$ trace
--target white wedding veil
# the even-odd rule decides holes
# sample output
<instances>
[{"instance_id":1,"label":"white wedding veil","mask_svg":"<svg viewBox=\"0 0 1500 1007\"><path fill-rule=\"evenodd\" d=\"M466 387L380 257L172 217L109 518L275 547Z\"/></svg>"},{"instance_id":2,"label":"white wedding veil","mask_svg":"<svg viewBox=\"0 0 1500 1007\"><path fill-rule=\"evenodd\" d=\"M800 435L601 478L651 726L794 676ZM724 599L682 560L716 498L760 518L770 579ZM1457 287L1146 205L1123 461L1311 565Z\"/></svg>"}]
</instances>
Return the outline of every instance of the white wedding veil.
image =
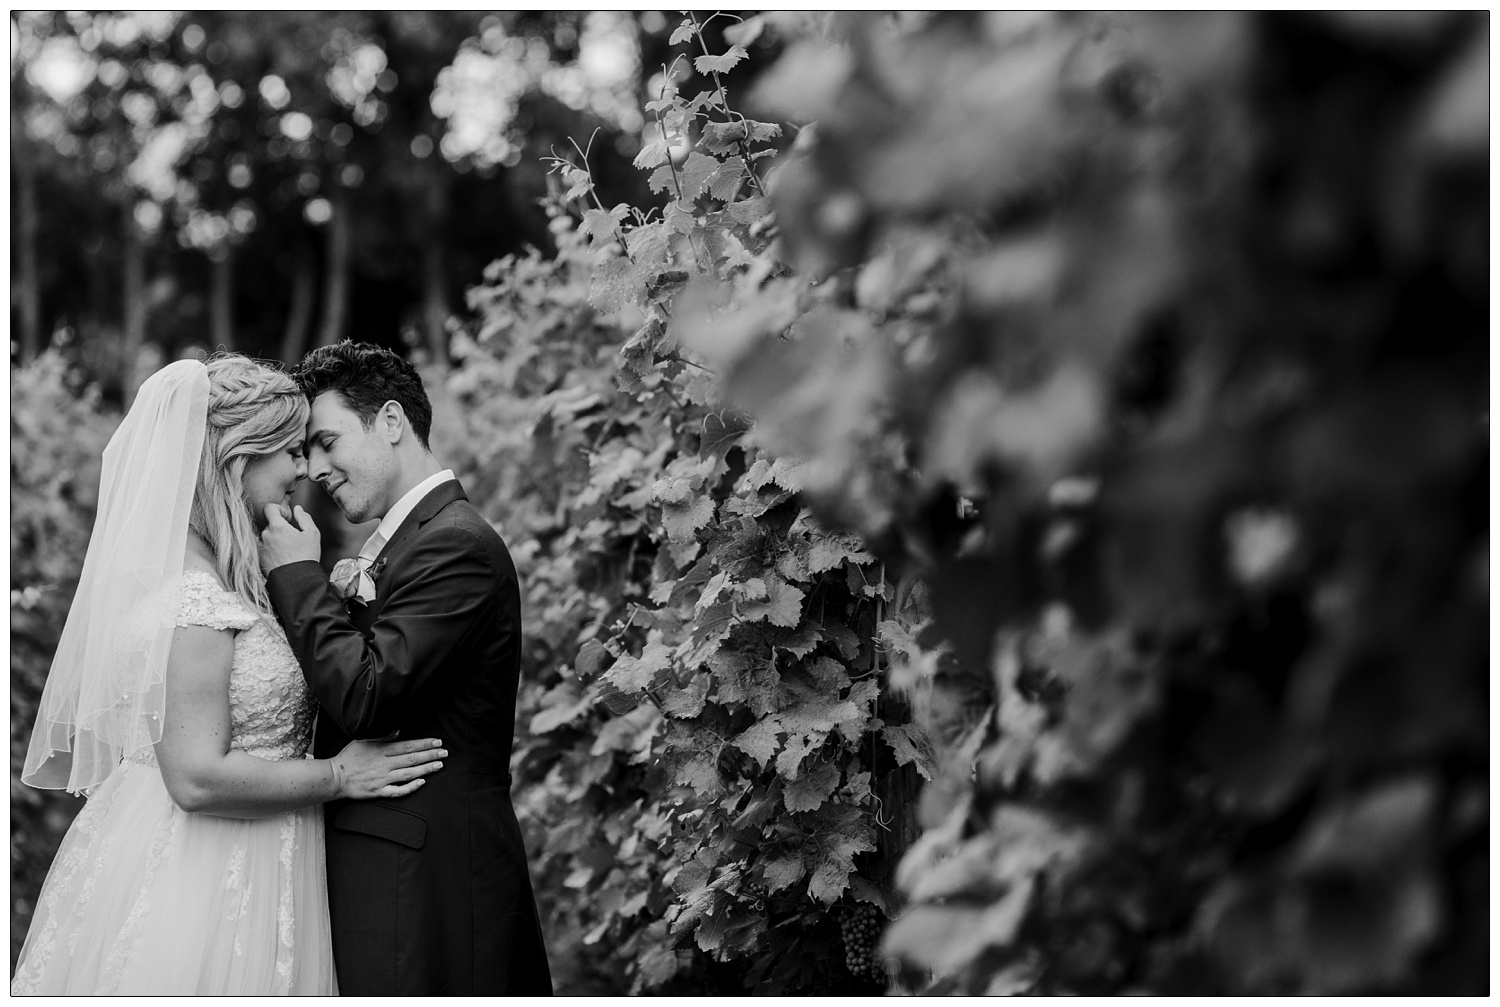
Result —
<instances>
[{"instance_id":1,"label":"white wedding veil","mask_svg":"<svg viewBox=\"0 0 1500 1007\"><path fill-rule=\"evenodd\" d=\"M123 760L161 739L165 701L165 672L172 639L191 508L205 434L210 385L206 366L198 360L180 360L160 369L142 384L132 406L104 450L97 513L78 585L43 692L22 775L23 782L33 787L85 792L101 783Z\"/></svg>"}]
</instances>

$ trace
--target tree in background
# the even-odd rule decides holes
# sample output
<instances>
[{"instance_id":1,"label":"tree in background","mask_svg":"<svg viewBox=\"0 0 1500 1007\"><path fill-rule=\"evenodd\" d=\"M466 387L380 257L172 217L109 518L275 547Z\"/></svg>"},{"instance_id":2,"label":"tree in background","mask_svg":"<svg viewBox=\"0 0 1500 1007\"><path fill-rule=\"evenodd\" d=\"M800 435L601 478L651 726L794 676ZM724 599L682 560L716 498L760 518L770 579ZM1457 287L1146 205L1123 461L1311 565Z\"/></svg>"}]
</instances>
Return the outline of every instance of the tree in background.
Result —
<instances>
[{"instance_id":1,"label":"tree in background","mask_svg":"<svg viewBox=\"0 0 1500 1007\"><path fill-rule=\"evenodd\" d=\"M354 334L393 346L420 345L430 356L444 356L449 308L496 255L550 240L536 197L544 188L537 165L554 135L603 129L624 144L600 145L604 162L631 158L631 116L639 129L639 27L632 17L599 13L340 12L15 13L12 103L16 360L29 360L57 336L113 401L128 398L137 354L148 341L166 355L220 346L291 360L311 345Z\"/></svg>"}]
</instances>

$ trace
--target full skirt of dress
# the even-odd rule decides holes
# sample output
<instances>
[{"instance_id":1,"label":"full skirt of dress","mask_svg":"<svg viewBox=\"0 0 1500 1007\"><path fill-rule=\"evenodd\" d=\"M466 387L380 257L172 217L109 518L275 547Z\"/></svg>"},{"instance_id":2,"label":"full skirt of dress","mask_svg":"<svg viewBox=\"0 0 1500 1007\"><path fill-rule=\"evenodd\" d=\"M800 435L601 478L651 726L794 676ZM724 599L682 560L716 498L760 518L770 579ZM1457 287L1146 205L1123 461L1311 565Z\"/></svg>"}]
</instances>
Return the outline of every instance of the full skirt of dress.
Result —
<instances>
[{"instance_id":1,"label":"full skirt of dress","mask_svg":"<svg viewBox=\"0 0 1500 1007\"><path fill-rule=\"evenodd\" d=\"M43 887L12 984L12 994L324 995L337 993L327 907L322 808L316 806L261 819L241 820L184 812L173 803L154 764L126 763L93 793L64 837Z\"/></svg>"}]
</instances>

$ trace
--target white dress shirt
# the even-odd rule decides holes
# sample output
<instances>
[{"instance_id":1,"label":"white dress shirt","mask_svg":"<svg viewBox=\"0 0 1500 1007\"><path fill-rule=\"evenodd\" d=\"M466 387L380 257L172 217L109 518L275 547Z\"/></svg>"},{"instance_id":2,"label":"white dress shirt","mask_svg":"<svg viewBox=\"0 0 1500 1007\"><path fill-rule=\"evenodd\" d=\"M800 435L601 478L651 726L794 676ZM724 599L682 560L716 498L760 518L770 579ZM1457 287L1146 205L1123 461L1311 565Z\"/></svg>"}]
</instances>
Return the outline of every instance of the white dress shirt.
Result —
<instances>
[{"instance_id":1,"label":"white dress shirt","mask_svg":"<svg viewBox=\"0 0 1500 1007\"><path fill-rule=\"evenodd\" d=\"M379 551L391 538L409 514L426 495L443 483L456 478L451 469L445 469L430 476L409 490L395 503L381 520L376 530L367 541L366 546L379 535L379 544L367 558L372 563L379 556ZM365 558L365 549L362 547L360 555Z\"/></svg>"}]
</instances>

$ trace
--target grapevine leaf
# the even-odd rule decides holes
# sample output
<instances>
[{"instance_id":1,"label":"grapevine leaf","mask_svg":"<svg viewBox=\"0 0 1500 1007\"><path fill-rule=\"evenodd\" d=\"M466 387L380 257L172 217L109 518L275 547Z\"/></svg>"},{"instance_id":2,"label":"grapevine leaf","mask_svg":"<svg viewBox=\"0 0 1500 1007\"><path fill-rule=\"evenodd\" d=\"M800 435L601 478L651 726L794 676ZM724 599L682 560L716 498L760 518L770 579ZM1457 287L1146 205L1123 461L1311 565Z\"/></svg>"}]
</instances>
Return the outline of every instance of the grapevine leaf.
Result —
<instances>
[{"instance_id":1,"label":"grapevine leaf","mask_svg":"<svg viewBox=\"0 0 1500 1007\"><path fill-rule=\"evenodd\" d=\"M821 691L835 693L850 685L851 680L842 664L828 657L820 657L806 665L807 669Z\"/></svg>"},{"instance_id":2,"label":"grapevine leaf","mask_svg":"<svg viewBox=\"0 0 1500 1007\"><path fill-rule=\"evenodd\" d=\"M697 25L690 19L684 19L671 35L669 39L669 46L675 46L689 41L697 35Z\"/></svg>"},{"instance_id":3,"label":"grapevine leaf","mask_svg":"<svg viewBox=\"0 0 1500 1007\"><path fill-rule=\"evenodd\" d=\"M714 639L722 639L728 632L735 619L733 603L726 601L705 607L701 612L697 613L693 621L693 642L701 643Z\"/></svg>"},{"instance_id":4,"label":"grapevine leaf","mask_svg":"<svg viewBox=\"0 0 1500 1007\"><path fill-rule=\"evenodd\" d=\"M720 154L727 154L736 150L738 143L749 138L749 130L743 121L733 121L731 122L713 122L705 124L702 135L702 142L709 151Z\"/></svg>"},{"instance_id":5,"label":"grapevine leaf","mask_svg":"<svg viewBox=\"0 0 1500 1007\"><path fill-rule=\"evenodd\" d=\"M850 894L854 900L874 905L884 913L889 911L890 900L881 886L865 878L855 876L850 883Z\"/></svg>"},{"instance_id":6,"label":"grapevine leaf","mask_svg":"<svg viewBox=\"0 0 1500 1007\"><path fill-rule=\"evenodd\" d=\"M852 595L890 600L891 592L890 586L877 576L877 571L869 570L865 567L851 565L846 567L846 581Z\"/></svg>"},{"instance_id":7,"label":"grapevine leaf","mask_svg":"<svg viewBox=\"0 0 1500 1007\"><path fill-rule=\"evenodd\" d=\"M673 201L668 206L665 212L665 224L671 231L685 235L691 233L697 222L690 207L685 205L680 201Z\"/></svg>"},{"instance_id":8,"label":"grapevine leaf","mask_svg":"<svg viewBox=\"0 0 1500 1007\"><path fill-rule=\"evenodd\" d=\"M738 192L747 173L743 159L736 157L719 164L704 180L704 188L712 197L724 201L732 200Z\"/></svg>"},{"instance_id":9,"label":"grapevine leaf","mask_svg":"<svg viewBox=\"0 0 1500 1007\"><path fill-rule=\"evenodd\" d=\"M799 779L788 784L783 795L784 803L790 812L812 811L822 806L838 786L840 774L839 768L835 763L829 762L820 765ZM842 883L838 890L842 891Z\"/></svg>"},{"instance_id":10,"label":"grapevine leaf","mask_svg":"<svg viewBox=\"0 0 1500 1007\"><path fill-rule=\"evenodd\" d=\"M674 171L672 166L664 164L655 169L649 177L648 186L652 193L669 191L674 189Z\"/></svg>"},{"instance_id":11,"label":"grapevine leaf","mask_svg":"<svg viewBox=\"0 0 1500 1007\"><path fill-rule=\"evenodd\" d=\"M654 222L633 228L627 236L627 243L632 257L639 267L648 275L653 277L671 265L670 246L670 236L661 222Z\"/></svg>"},{"instance_id":12,"label":"grapevine leaf","mask_svg":"<svg viewBox=\"0 0 1500 1007\"><path fill-rule=\"evenodd\" d=\"M870 677L857 682L851 689L846 700L850 704L859 712L855 718L847 718L839 723L839 729L852 738L860 732L850 733L851 725L862 726L863 720L873 712L874 704L880 693L880 686L876 678Z\"/></svg>"},{"instance_id":13,"label":"grapevine leaf","mask_svg":"<svg viewBox=\"0 0 1500 1007\"><path fill-rule=\"evenodd\" d=\"M663 504L685 505L703 488L704 480L712 468L712 464L690 455L680 455L667 469L665 474L653 485L653 498Z\"/></svg>"},{"instance_id":14,"label":"grapevine leaf","mask_svg":"<svg viewBox=\"0 0 1500 1007\"><path fill-rule=\"evenodd\" d=\"M749 137L752 141L765 142L778 138L782 135L782 129L778 124L751 120L746 122L749 132Z\"/></svg>"},{"instance_id":15,"label":"grapevine leaf","mask_svg":"<svg viewBox=\"0 0 1500 1007\"><path fill-rule=\"evenodd\" d=\"M624 692L640 691L649 687L656 673L665 669L672 653L669 647L658 641L652 641L646 645L640 658L635 658L627 654L620 657L604 676L604 680Z\"/></svg>"},{"instance_id":16,"label":"grapevine leaf","mask_svg":"<svg viewBox=\"0 0 1500 1007\"><path fill-rule=\"evenodd\" d=\"M726 410L710 413L703 419L703 432L700 439L699 454L705 457L714 457L721 461L725 460L728 452L743 436L750 428L750 422L741 414Z\"/></svg>"},{"instance_id":17,"label":"grapevine leaf","mask_svg":"<svg viewBox=\"0 0 1500 1007\"><path fill-rule=\"evenodd\" d=\"M768 891L775 892L790 886L802 878L806 871L806 866L801 855L795 851L763 860L761 864L762 872L766 882Z\"/></svg>"},{"instance_id":18,"label":"grapevine leaf","mask_svg":"<svg viewBox=\"0 0 1500 1007\"><path fill-rule=\"evenodd\" d=\"M720 601L721 596L728 585L728 575L722 571L709 576L695 605L695 613L700 614L709 607Z\"/></svg>"},{"instance_id":19,"label":"grapevine leaf","mask_svg":"<svg viewBox=\"0 0 1500 1007\"><path fill-rule=\"evenodd\" d=\"M757 829L765 823L776 810L782 791L780 780L774 778L772 782L760 796L756 797L734 821L731 826L736 830Z\"/></svg>"},{"instance_id":20,"label":"grapevine leaf","mask_svg":"<svg viewBox=\"0 0 1500 1007\"><path fill-rule=\"evenodd\" d=\"M598 673L604 662L610 655L608 650L596 639L592 639L585 642L580 648L574 663L575 669L580 677L586 680L590 679Z\"/></svg>"},{"instance_id":21,"label":"grapevine leaf","mask_svg":"<svg viewBox=\"0 0 1500 1007\"><path fill-rule=\"evenodd\" d=\"M747 51L742 45L734 45L726 53L716 56L707 55L698 57L693 61L695 69L701 74L722 73L728 72L739 62L749 56Z\"/></svg>"},{"instance_id":22,"label":"grapevine leaf","mask_svg":"<svg viewBox=\"0 0 1500 1007\"><path fill-rule=\"evenodd\" d=\"M839 790L839 794L846 802L854 804L864 804L870 797L872 792L870 787L871 775L867 770L849 774L847 781Z\"/></svg>"},{"instance_id":23,"label":"grapevine leaf","mask_svg":"<svg viewBox=\"0 0 1500 1007\"><path fill-rule=\"evenodd\" d=\"M746 604L741 611L747 621L765 620L776 626L791 628L797 626L801 619L805 592L774 576L767 585L767 597L765 601Z\"/></svg>"},{"instance_id":24,"label":"grapevine leaf","mask_svg":"<svg viewBox=\"0 0 1500 1007\"><path fill-rule=\"evenodd\" d=\"M858 657L860 650L860 638L848 627L836 619L829 620L817 623L817 627L826 639L832 640L842 656L847 660L852 661Z\"/></svg>"},{"instance_id":25,"label":"grapevine leaf","mask_svg":"<svg viewBox=\"0 0 1500 1007\"><path fill-rule=\"evenodd\" d=\"M809 573L818 574L834 568L845 562L863 564L872 562L875 557L864 551L857 537L846 535L828 534L815 537L811 544L808 560Z\"/></svg>"},{"instance_id":26,"label":"grapevine leaf","mask_svg":"<svg viewBox=\"0 0 1500 1007\"><path fill-rule=\"evenodd\" d=\"M924 732L914 725L890 725L882 729L882 737L892 749L899 765L915 764L918 772L924 779L931 781L936 768L936 761Z\"/></svg>"},{"instance_id":27,"label":"grapevine leaf","mask_svg":"<svg viewBox=\"0 0 1500 1007\"><path fill-rule=\"evenodd\" d=\"M665 327L659 319L651 318L634 333L621 348L620 353L624 369L636 375L643 375L650 372L654 366L658 350L666 334ZM630 448L639 456L639 451Z\"/></svg>"},{"instance_id":28,"label":"grapevine leaf","mask_svg":"<svg viewBox=\"0 0 1500 1007\"><path fill-rule=\"evenodd\" d=\"M711 157L694 150L689 155L679 172L683 199L690 202L700 195L710 177L722 166L716 158Z\"/></svg>"},{"instance_id":29,"label":"grapevine leaf","mask_svg":"<svg viewBox=\"0 0 1500 1007\"><path fill-rule=\"evenodd\" d=\"M647 112L654 113L663 111L672 108L678 97L678 92L671 88L665 88L659 97L647 103L644 107Z\"/></svg>"},{"instance_id":30,"label":"grapevine leaf","mask_svg":"<svg viewBox=\"0 0 1500 1007\"><path fill-rule=\"evenodd\" d=\"M715 504L712 496L700 495L683 504L662 504L662 523L669 540L675 543L685 543L693 541L695 532L709 523L713 516Z\"/></svg>"},{"instance_id":31,"label":"grapevine leaf","mask_svg":"<svg viewBox=\"0 0 1500 1007\"><path fill-rule=\"evenodd\" d=\"M624 219L628 212L628 204L622 203L607 212L596 208L587 210L577 232L590 240L591 247L596 247L600 244L615 240L617 225Z\"/></svg>"},{"instance_id":32,"label":"grapevine leaf","mask_svg":"<svg viewBox=\"0 0 1500 1007\"><path fill-rule=\"evenodd\" d=\"M645 145L633 160L633 167L643 170L665 164L669 158L669 145L666 139L657 136Z\"/></svg>"},{"instance_id":33,"label":"grapevine leaf","mask_svg":"<svg viewBox=\"0 0 1500 1007\"><path fill-rule=\"evenodd\" d=\"M724 212L736 223L746 227L753 224L770 212L771 208L769 199L764 197L755 197L734 202L726 206Z\"/></svg>"},{"instance_id":34,"label":"grapevine leaf","mask_svg":"<svg viewBox=\"0 0 1500 1007\"><path fill-rule=\"evenodd\" d=\"M564 201L569 201L586 195L592 187L591 177L588 171L570 165L562 169L564 182L568 187L563 196Z\"/></svg>"},{"instance_id":35,"label":"grapevine leaf","mask_svg":"<svg viewBox=\"0 0 1500 1007\"><path fill-rule=\"evenodd\" d=\"M820 628L814 623L808 621L802 623L790 633L774 641L774 646L798 658L804 657L811 653L823 638Z\"/></svg>"},{"instance_id":36,"label":"grapevine leaf","mask_svg":"<svg viewBox=\"0 0 1500 1007\"><path fill-rule=\"evenodd\" d=\"M753 757L759 766L767 766L780 746L780 724L773 718L758 722L733 739L731 744Z\"/></svg>"},{"instance_id":37,"label":"grapevine leaf","mask_svg":"<svg viewBox=\"0 0 1500 1007\"><path fill-rule=\"evenodd\" d=\"M620 716L630 712L640 704L640 694L636 692L623 692L611 683L606 681L601 681L596 687L598 698L613 715Z\"/></svg>"},{"instance_id":38,"label":"grapevine leaf","mask_svg":"<svg viewBox=\"0 0 1500 1007\"><path fill-rule=\"evenodd\" d=\"M632 302L639 296L642 286L636 273L629 261L623 258L612 258L596 266L591 278L589 300L599 310L606 313L616 311Z\"/></svg>"},{"instance_id":39,"label":"grapevine leaf","mask_svg":"<svg viewBox=\"0 0 1500 1007\"><path fill-rule=\"evenodd\" d=\"M806 756L822 744L825 736L824 732L817 731L810 733L790 733L786 740L785 746L776 759L777 771L783 779L790 781L796 780L801 774L801 765Z\"/></svg>"},{"instance_id":40,"label":"grapevine leaf","mask_svg":"<svg viewBox=\"0 0 1500 1007\"><path fill-rule=\"evenodd\" d=\"M710 684L708 676L699 674L694 676L687 686L667 691L662 700L662 712L668 716L681 719L697 717L703 709Z\"/></svg>"},{"instance_id":41,"label":"grapevine leaf","mask_svg":"<svg viewBox=\"0 0 1500 1007\"><path fill-rule=\"evenodd\" d=\"M661 116L660 123L665 129L671 141L681 142L687 129L689 112L685 107L675 105Z\"/></svg>"},{"instance_id":42,"label":"grapevine leaf","mask_svg":"<svg viewBox=\"0 0 1500 1007\"><path fill-rule=\"evenodd\" d=\"M639 961L638 972L641 981L647 986L655 988L664 985L674 977L679 969L678 953L668 946L646 947Z\"/></svg>"},{"instance_id":43,"label":"grapevine leaf","mask_svg":"<svg viewBox=\"0 0 1500 1007\"><path fill-rule=\"evenodd\" d=\"M721 790L721 786L717 766L717 751L702 752L680 766L675 777L676 783L691 787L702 797L709 798L716 796Z\"/></svg>"},{"instance_id":44,"label":"grapevine leaf","mask_svg":"<svg viewBox=\"0 0 1500 1007\"><path fill-rule=\"evenodd\" d=\"M695 932L695 938L699 948L706 952L716 951L723 945L727 923L727 912L721 912L713 915L706 915L699 924Z\"/></svg>"},{"instance_id":45,"label":"grapevine leaf","mask_svg":"<svg viewBox=\"0 0 1500 1007\"><path fill-rule=\"evenodd\" d=\"M786 710L781 719L786 730L825 732L860 715L856 705L848 700L840 700L836 694L830 694L814 690L801 683L794 682L789 684L788 691L797 697L799 702Z\"/></svg>"},{"instance_id":46,"label":"grapevine leaf","mask_svg":"<svg viewBox=\"0 0 1500 1007\"><path fill-rule=\"evenodd\" d=\"M780 677L771 661L757 667L742 655L724 652L709 658L709 666L714 671L718 685L718 698L720 703L743 703L757 717L774 713L780 709Z\"/></svg>"},{"instance_id":47,"label":"grapevine leaf","mask_svg":"<svg viewBox=\"0 0 1500 1007\"><path fill-rule=\"evenodd\" d=\"M820 862L808 885L809 894L814 898L827 904L833 903L849 887L849 877L853 870L852 862L835 857L828 857Z\"/></svg>"}]
</instances>

